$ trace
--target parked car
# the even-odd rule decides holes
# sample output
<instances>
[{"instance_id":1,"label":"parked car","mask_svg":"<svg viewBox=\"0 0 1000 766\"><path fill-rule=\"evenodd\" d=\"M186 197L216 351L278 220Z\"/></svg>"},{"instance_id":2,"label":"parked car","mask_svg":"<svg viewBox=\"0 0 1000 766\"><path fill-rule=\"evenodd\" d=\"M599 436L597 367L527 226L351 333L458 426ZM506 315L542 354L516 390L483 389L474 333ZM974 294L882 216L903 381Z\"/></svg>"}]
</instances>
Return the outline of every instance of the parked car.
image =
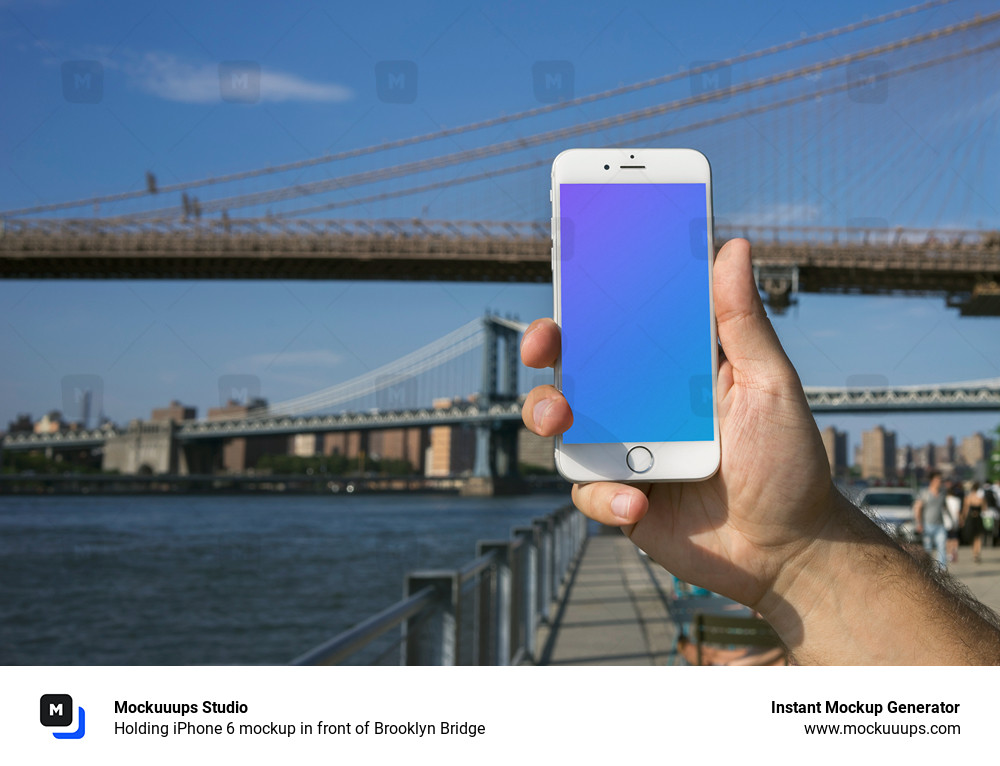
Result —
<instances>
[{"instance_id":1,"label":"parked car","mask_svg":"<svg viewBox=\"0 0 1000 766\"><path fill-rule=\"evenodd\" d=\"M918 542L913 510L916 499L913 490L903 487L868 487L860 493L858 501L861 506L870 512L878 523L887 531L907 542Z\"/></svg>"}]
</instances>

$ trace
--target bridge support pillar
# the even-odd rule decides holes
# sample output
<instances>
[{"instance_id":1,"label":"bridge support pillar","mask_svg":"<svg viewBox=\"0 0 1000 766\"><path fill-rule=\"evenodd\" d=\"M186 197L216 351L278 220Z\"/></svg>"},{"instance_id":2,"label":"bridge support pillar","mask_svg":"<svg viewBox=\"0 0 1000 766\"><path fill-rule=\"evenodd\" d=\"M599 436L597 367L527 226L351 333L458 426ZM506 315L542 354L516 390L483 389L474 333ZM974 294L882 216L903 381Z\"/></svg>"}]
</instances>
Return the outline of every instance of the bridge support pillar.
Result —
<instances>
[{"instance_id":1,"label":"bridge support pillar","mask_svg":"<svg viewBox=\"0 0 1000 766\"><path fill-rule=\"evenodd\" d=\"M516 425L489 421L476 425L476 453L473 474L476 481L469 483L468 494L494 494L500 491L516 491L518 471L517 452L518 429ZM518 389L519 333L510 322L488 314L482 319L485 331L482 391L477 401L482 408L487 409L494 403L517 401Z\"/></svg>"},{"instance_id":2,"label":"bridge support pillar","mask_svg":"<svg viewBox=\"0 0 1000 766\"><path fill-rule=\"evenodd\" d=\"M102 463L103 471L116 470L123 474L169 474L177 472L178 446L175 436L176 425L172 422L146 422L134 419L125 432L106 439Z\"/></svg>"},{"instance_id":3,"label":"bridge support pillar","mask_svg":"<svg viewBox=\"0 0 1000 766\"><path fill-rule=\"evenodd\" d=\"M778 314L788 308L794 300L799 288L799 272L797 264L788 266L778 266L754 267L754 276L759 289L763 290L768 295L768 303Z\"/></svg>"},{"instance_id":4,"label":"bridge support pillar","mask_svg":"<svg viewBox=\"0 0 1000 766\"><path fill-rule=\"evenodd\" d=\"M517 448L518 424L497 423L486 423L476 426L476 451L473 475L477 477L513 477L518 475Z\"/></svg>"},{"instance_id":5,"label":"bridge support pillar","mask_svg":"<svg viewBox=\"0 0 1000 766\"><path fill-rule=\"evenodd\" d=\"M473 471L473 476L480 478L488 478L493 475L492 456L492 443L491 436L492 428L490 423L483 423L476 426L476 436L475 459Z\"/></svg>"},{"instance_id":6,"label":"bridge support pillar","mask_svg":"<svg viewBox=\"0 0 1000 766\"><path fill-rule=\"evenodd\" d=\"M524 484L519 476L517 458L518 425L513 423L498 423L488 422L476 426L476 452L473 475L462 487L461 494L467 496L476 496L517 493L523 490Z\"/></svg>"},{"instance_id":7,"label":"bridge support pillar","mask_svg":"<svg viewBox=\"0 0 1000 766\"><path fill-rule=\"evenodd\" d=\"M508 478L518 476L518 433L520 424L514 423L501 423L493 432L494 451L493 470L493 476Z\"/></svg>"}]
</instances>

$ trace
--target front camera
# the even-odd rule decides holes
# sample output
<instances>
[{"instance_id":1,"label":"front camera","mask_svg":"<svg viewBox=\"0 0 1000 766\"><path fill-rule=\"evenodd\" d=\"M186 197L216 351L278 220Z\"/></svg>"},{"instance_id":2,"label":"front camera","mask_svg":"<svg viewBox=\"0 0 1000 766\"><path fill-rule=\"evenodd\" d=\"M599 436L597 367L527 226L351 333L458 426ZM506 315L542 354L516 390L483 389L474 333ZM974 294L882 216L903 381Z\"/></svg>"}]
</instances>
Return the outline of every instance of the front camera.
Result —
<instances>
[{"instance_id":1,"label":"front camera","mask_svg":"<svg viewBox=\"0 0 1000 766\"><path fill-rule=\"evenodd\" d=\"M609 170L610 166L606 164L604 167L605 170Z\"/></svg>"}]
</instances>

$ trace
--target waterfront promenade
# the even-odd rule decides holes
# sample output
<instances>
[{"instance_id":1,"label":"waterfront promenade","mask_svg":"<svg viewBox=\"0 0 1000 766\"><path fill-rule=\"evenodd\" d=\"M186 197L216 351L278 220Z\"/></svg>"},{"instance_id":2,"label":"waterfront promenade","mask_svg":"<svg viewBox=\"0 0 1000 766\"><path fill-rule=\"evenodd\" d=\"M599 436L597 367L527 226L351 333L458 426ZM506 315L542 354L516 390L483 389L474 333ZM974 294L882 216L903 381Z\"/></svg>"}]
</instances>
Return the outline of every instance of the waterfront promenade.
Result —
<instances>
[{"instance_id":1,"label":"waterfront promenade","mask_svg":"<svg viewBox=\"0 0 1000 766\"><path fill-rule=\"evenodd\" d=\"M722 598L675 600L672 576L642 554L617 530L592 536L552 615L552 628L542 628L539 637L539 665L679 665L687 663L673 651L681 622L686 622L699 607L710 607L713 611L728 610L738 615L741 608ZM1000 613L1000 548L983 548L982 564L974 563L971 548L962 547L959 562L951 566L951 571L977 598Z\"/></svg>"},{"instance_id":2,"label":"waterfront promenade","mask_svg":"<svg viewBox=\"0 0 1000 766\"><path fill-rule=\"evenodd\" d=\"M673 590L672 578L667 572L641 555L632 543L617 530L609 530L590 537L579 563L564 589L561 599L552 616L551 629L543 628L538 639L540 665L653 665L674 664L673 648L678 632L669 610L669 600Z\"/></svg>"}]
</instances>

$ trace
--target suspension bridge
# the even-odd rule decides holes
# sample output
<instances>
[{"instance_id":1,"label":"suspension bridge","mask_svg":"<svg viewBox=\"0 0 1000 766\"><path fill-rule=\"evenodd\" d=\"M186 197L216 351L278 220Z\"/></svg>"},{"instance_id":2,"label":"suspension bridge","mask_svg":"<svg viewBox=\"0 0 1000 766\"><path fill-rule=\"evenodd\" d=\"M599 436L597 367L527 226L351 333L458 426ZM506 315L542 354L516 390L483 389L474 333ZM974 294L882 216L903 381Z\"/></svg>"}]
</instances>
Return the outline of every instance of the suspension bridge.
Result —
<instances>
[{"instance_id":1,"label":"suspension bridge","mask_svg":"<svg viewBox=\"0 0 1000 766\"><path fill-rule=\"evenodd\" d=\"M937 0L676 72L461 125L305 159L162 185L148 170L142 188L0 210L0 276L13 279L46 278L314 279L547 281L552 273L547 168L558 151L581 143L636 146L693 145L712 159L715 179L718 240L746 235L754 244L758 278L773 307L780 310L799 292L939 294L965 315L1000 315L1000 218L994 205L989 162L1000 81L994 55L1000 44L1000 12L966 15L959 0ZM331 219L335 211L364 210L368 215ZM452 149L457 135L468 148ZM497 141L498 131L517 136Z\"/></svg>"},{"instance_id":2,"label":"suspension bridge","mask_svg":"<svg viewBox=\"0 0 1000 766\"><path fill-rule=\"evenodd\" d=\"M418 452L436 444L426 436L434 428L465 429L469 438L459 445L449 441L446 449L466 449L469 476L487 483L514 479L518 472L518 447L523 399L519 377L519 338L527 325L511 318L491 314L468 323L417 350L358 377L297 398L247 410L244 416L161 422L134 421L125 429L110 427L45 434L9 433L0 443L1 451L102 449L106 467L132 474L145 465L152 473L209 474L220 469L226 446L236 440L258 440L339 433L357 435L357 449L366 452L365 439L372 433L412 431L420 435ZM814 413L982 411L1000 412L1000 378L933 385L888 386L805 387L808 402ZM453 391L475 392L470 395L436 396L445 389L440 371L448 369ZM422 389L433 391L436 401L426 402ZM455 365L466 370L466 374L454 375Z\"/></svg>"}]
</instances>

